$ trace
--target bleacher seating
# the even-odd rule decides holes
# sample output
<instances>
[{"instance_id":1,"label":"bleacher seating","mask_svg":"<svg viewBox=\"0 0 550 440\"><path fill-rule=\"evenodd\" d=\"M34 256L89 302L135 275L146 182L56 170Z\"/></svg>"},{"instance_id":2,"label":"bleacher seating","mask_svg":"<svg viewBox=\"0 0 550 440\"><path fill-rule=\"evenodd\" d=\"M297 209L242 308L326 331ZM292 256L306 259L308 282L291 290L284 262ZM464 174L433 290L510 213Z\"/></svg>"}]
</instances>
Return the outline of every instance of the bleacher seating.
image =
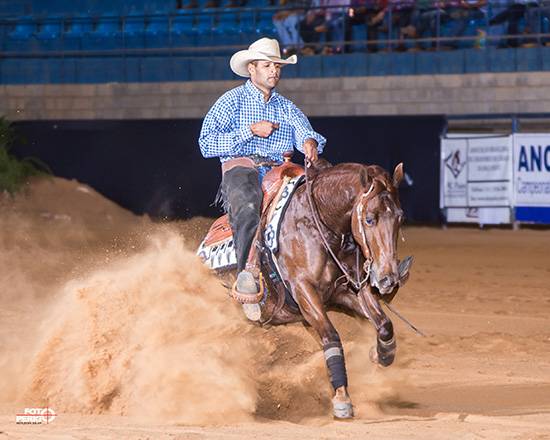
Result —
<instances>
[{"instance_id":1,"label":"bleacher seating","mask_svg":"<svg viewBox=\"0 0 550 440\"><path fill-rule=\"evenodd\" d=\"M21 18L17 21L6 25L7 31L5 43L2 45L6 51L31 51L33 48L34 37L37 31L38 23L32 17L26 16Z\"/></svg>"},{"instance_id":2,"label":"bleacher seating","mask_svg":"<svg viewBox=\"0 0 550 440\"><path fill-rule=\"evenodd\" d=\"M69 2L58 0L0 0L0 49L8 54L0 55L0 78L4 83L41 82L165 81L204 79L228 79L234 77L227 68L227 57L236 50L263 36L277 37L273 22L274 7L269 7L268 0L249 0L245 8L206 8L207 0L200 0L196 9L176 9L177 1L143 0L130 3L120 0L76 0ZM530 70L550 68L547 48L496 51L499 39L488 39L482 46L476 38L480 29L486 29L489 35L494 35L495 29L487 29L487 19L471 19L464 36L471 38L458 42L459 51L394 53L397 45L382 41L388 39L399 39L397 31L386 26L379 36L378 53L366 55L366 25L355 25L350 28L348 38L358 41L347 46L352 53L329 57L302 57L299 66L285 69L285 76L305 76L370 75ZM453 22L441 25L441 37L452 35ZM550 32L548 19L542 18L542 32ZM404 49L412 49L417 44L412 39L405 44ZM227 5L229 0L222 0L222 6ZM489 4L489 15L494 8ZM196 57L191 63L188 57Z\"/></svg>"}]
</instances>

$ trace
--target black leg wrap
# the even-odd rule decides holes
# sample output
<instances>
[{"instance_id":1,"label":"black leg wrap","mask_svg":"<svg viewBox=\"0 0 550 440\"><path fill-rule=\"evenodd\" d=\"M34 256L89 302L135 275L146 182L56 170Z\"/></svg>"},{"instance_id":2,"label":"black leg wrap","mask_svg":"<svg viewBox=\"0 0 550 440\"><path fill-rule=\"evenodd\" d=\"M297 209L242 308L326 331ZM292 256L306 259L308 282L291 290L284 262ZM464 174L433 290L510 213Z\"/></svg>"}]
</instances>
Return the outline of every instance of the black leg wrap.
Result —
<instances>
[{"instance_id":1,"label":"black leg wrap","mask_svg":"<svg viewBox=\"0 0 550 440\"><path fill-rule=\"evenodd\" d=\"M383 366L389 366L394 362L396 349L396 343L393 330L393 326L391 321L387 321L382 327L378 335L377 341L377 345L378 363Z\"/></svg>"},{"instance_id":2,"label":"black leg wrap","mask_svg":"<svg viewBox=\"0 0 550 440\"><path fill-rule=\"evenodd\" d=\"M324 353L331 383L335 390L343 386L347 387L348 385L344 354L342 346L340 342L332 342L323 346Z\"/></svg>"}]
</instances>

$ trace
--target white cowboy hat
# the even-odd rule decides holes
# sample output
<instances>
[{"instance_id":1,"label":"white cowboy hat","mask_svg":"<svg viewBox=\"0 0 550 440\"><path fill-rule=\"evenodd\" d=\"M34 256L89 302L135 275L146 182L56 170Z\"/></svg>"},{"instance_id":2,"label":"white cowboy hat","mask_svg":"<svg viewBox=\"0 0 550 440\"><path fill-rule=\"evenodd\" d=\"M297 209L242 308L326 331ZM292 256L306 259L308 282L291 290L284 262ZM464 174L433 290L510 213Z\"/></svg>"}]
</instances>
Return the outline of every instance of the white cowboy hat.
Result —
<instances>
[{"instance_id":1,"label":"white cowboy hat","mask_svg":"<svg viewBox=\"0 0 550 440\"><path fill-rule=\"evenodd\" d=\"M278 40L267 38L262 38L251 44L247 50L242 50L237 52L231 57L230 66L233 72L238 75L244 77L250 77L247 67L250 61L260 60L271 61L282 64L296 64L297 60L297 56L293 55L286 59L282 60Z\"/></svg>"}]
</instances>

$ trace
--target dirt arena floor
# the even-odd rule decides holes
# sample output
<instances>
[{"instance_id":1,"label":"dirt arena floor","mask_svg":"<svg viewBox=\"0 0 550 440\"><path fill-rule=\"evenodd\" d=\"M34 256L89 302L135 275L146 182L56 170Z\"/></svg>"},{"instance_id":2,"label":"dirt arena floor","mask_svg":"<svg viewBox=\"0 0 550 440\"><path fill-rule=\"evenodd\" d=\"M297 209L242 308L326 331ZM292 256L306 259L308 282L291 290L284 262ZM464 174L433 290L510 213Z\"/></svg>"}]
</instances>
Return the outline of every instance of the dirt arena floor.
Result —
<instances>
[{"instance_id":1,"label":"dirt arena floor","mask_svg":"<svg viewBox=\"0 0 550 440\"><path fill-rule=\"evenodd\" d=\"M396 308L428 335L420 338L394 317L398 344L397 362L385 370L368 361L368 352L375 335L369 323L338 312L330 312L346 350L351 394L357 415L353 421L339 422L331 418L331 393L317 336L302 323L264 329L248 323L219 283L199 262L192 252L211 220L206 219L160 224L124 211L85 185L60 179L36 180L16 199L0 194L0 347L0 439L360 439L550 439L550 230L523 230L405 227L399 254L415 256L411 279L394 301ZM47 406L56 412L55 419L43 425L15 424L15 417L26 409Z\"/></svg>"}]
</instances>

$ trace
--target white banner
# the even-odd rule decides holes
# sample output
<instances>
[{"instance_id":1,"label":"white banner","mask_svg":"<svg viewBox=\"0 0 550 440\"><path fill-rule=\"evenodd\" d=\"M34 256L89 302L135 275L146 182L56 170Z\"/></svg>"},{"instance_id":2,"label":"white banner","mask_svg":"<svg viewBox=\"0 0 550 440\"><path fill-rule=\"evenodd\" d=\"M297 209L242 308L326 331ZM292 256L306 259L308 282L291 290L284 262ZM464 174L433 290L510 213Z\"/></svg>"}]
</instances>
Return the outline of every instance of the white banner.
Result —
<instances>
[{"instance_id":1,"label":"white banner","mask_svg":"<svg viewBox=\"0 0 550 440\"><path fill-rule=\"evenodd\" d=\"M463 207L467 206L467 172L466 168L467 146L467 141L464 139L442 139L441 144L441 188L440 207Z\"/></svg>"},{"instance_id":2,"label":"white banner","mask_svg":"<svg viewBox=\"0 0 550 440\"><path fill-rule=\"evenodd\" d=\"M468 181L511 181L512 163L512 150L510 136L504 137L480 138L468 139Z\"/></svg>"},{"instance_id":3,"label":"white banner","mask_svg":"<svg viewBox=\"0 0 550 440\"><path fill-rule=\"evenodd\" d=\"M446 214L447 222L471 223L486 224L505 224L511 222L511 210L508 208L493 208L446 208Z\"/></svg>"},{"instance_id":4,"label":"white banner","mask_svg":"<svg viewBox=\"0 0 550 440\"><path fill-rule=\"evenodd\" d=\"M473 182L468 184L468 207L483 207L506 206L510 206L510 182Z\"/></svg>"},{"instance_id":5,"label":"white banner","mask_svg":"<svg viewBox=\"0 0 550 440\"><path fill-rule=\"evenodd\" d=\"M511 136L477 135L455 135L449 138L442 139L441 148L441 189L440 206L445 209L448 221L469 222L476 222L484 224L507 223L511 221L511 210L513 193L512 188L513 182L512 143Z\"/></svg>"},{"instance_id":6,"label":"white banner","mask_svg":"<svg viewBox=\"0 0 550 440\"><path fill-rule=\"evenodd\" d=\"M513 134L514 154L515 206L546 207L550 207L550 134Z\"/></svg>"}]
</instances>

